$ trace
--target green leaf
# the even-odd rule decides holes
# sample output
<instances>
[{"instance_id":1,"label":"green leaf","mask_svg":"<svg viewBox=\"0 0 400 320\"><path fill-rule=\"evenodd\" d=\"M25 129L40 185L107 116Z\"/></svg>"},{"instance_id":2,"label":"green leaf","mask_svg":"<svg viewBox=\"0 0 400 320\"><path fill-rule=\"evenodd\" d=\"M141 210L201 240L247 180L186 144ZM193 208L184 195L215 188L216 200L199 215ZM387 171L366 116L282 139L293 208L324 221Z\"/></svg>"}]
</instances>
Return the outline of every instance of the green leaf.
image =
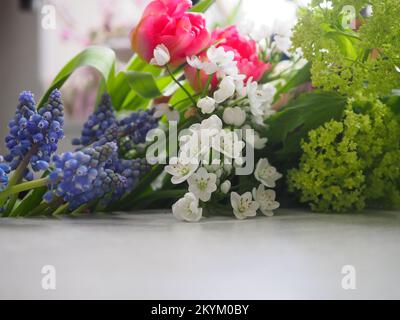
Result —
<instances>
[{"instance_id":1,"label":"green leaf","mask_svg":"<svg viewBox=\"0 0 400 320\"><path fill-rule=\"evenodd\" d=\"M334 32L330 32L325 35L329 38L333 39L337 43L339 47L341 52L348 58L352 60L356 60L358 56L357 50L356 49L353 43L354 39L349 36L343 35L342 33Z\"/></svg>"},{"instance_id":2,"label":"green leaf","mask_svg":"<svg viewBox=\"0 0 400 320\"><path fill-rule=\"evenodd\" d=\"M188 97L184 90L182 88L178 88L172 96L169 102L172 106L173 105L183 100L188 99ZM196 93L187 81L186 81L182 83L183 86L193 97ZM188 105L191 105L192 103L189 99L188 101Z\"/></svg>"},{"instance_id":3,"label":"green leaf","mask_svg":"<svg viewBox=\"0 0 400 320\"><path fill-rule=\"evenodd\" d=\"M312 64L308 63L306 65L295 73L294 76L289 79L284 86L278 89L277 92L276 96L280 95L278 94L286 93L295 88L307 82L307 81L311 81L311 74L310 69L311 65Z\"/></svg>"},{"instance_id":4,"label":"green leaf","mask_svg":"<svg viewBox=\"0 0 400 320\"><path fill-rule=\"evenodd\" d=\"M60 88L75 70L81 67L85 66L89 66L94 68L98 70L106 82L107 83L110 78L114 77L115 63L115 55L114 51L109 48L93 46L86 49L80 53L67 63L58 74L55 78L46 92L43 96L38 105L38 108L42 107L45 102L48 98L51 92L56 88Z\"/></svg>"},{"instance_id":5,"label":"green leaf","mask_svg":"<svg viewBox=\"0 0 400 320\"><path fill-rule=\"evenodd\" d=\"M203 12L207 11L207 9L216 1L214 0L202 0L190 9L190 12Z\"/></svg>"},{"instance_id":6,"label":"green leaf","mask_svg":"<svg viewBox=\"0 0 400 320\"><path fill-rule=\"evenodd\" d=\"M301 154L301 140L306 138L309 131L317 128L326 122L332 119L341 119L346 105L346 98L338 94L329 92L313 92L304 94L290 103L267 120L267 129L265 135L268 139L268 144L274 147L279 157L286 157Z\"/></svg>"},{"instance_id":7,"label":"green leaf","mask_svg":"<svg viewBox=\"0 0 400 320\"><path fill-rule=\"evenodd\" d=\"M47 192L47 188L46 187L42 187L33 190L26 196L24 198L19 204L16 208L11 214L12 217L24 216L29 213L32 209L37 207L42 201L43 195Z\"/></svg>"},{"instance_id":8,"label":"green leaf","mask_svg":"<svg viewBox=\"0 0 400 320\"><path fill-rule=\"evenodd\" d=\"M156 81L154 77L151 73L134 71L126 71L122 73L125 75L125 79L128 83L131 89L139 95L144 98L153 99L162 95L160 90L157 85Z\"/></svg>"}]
</instances>

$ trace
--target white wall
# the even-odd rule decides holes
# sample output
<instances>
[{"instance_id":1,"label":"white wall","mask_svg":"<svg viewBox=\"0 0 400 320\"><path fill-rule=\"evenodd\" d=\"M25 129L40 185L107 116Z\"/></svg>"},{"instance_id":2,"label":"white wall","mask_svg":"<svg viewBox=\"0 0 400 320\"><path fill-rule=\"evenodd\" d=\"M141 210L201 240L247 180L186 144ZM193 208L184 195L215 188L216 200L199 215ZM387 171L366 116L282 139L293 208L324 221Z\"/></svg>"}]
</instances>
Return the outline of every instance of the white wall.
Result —
<instances>
[{"instance_id":1,"label":"white wall","mask_svg":"<svg viewBox=\"0 0 400 320\"><path fill-rule=\"evenodd\" d=\"M26 12L19 10L19 1L13 0L1 0L0 21L0 41L1 45L0 56L0 70L1 74L0 87L0 153L5 153L4 138L7 133L7 125L8 121L13 115L18 102L18 96L21 90L32 90L39 99L43 90L39 80L39 36L37 20L37 14L33 12Z\"/></svg>"}]
</instances>

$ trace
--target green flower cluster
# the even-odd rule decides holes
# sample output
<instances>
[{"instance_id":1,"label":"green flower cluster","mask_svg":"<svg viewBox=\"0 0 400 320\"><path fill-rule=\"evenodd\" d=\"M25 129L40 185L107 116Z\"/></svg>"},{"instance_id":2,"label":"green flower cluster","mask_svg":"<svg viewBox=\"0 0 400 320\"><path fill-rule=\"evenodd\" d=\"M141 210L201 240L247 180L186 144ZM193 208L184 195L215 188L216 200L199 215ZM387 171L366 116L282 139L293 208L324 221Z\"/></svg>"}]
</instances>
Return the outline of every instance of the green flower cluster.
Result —
<instances>
[{"instance_id":1,"label":"green flower cluster","mask_svg":"<svg viewBox=\"0 0 400 320\"><path fill-rule=\"evenodd\" d=\"M324 212L343 212L351 210L361 210L366 207L383 207L387 208L400 207L400 123L390 108L378 100L362 103L349 99L349 103L342 121L333 120L315 130L309 131L309 140L302 142L303 154L300 163L299 168L290 170L288 174L288 182L290 191L299 193L301 202L309 203L313 211Z\"/></svg>"},{"instance_id":2,"label":"green flower cluster","mask_svg":"<svg viewBox=\"0 0 400 320\"><path fill-rule=\"evenodd\" d=\"M381 97L390 94L393 88L400 88L400 25L399 21L400 13L400 0L331 0L331 7L321 6L326 0L314 0L309 7L301 11L299 21L294 30L293 39L294 48L301 48L306 59L312 63L311 73L314 86L327 90L332 90L351 96L355 93L361 93L365 95ZM352 17L346 13L350 7L354 7L355 18L352 26L350 22ZM369 6L372 6L373 14L369 16L363 10Z\"/></svg>"}]
</instances>

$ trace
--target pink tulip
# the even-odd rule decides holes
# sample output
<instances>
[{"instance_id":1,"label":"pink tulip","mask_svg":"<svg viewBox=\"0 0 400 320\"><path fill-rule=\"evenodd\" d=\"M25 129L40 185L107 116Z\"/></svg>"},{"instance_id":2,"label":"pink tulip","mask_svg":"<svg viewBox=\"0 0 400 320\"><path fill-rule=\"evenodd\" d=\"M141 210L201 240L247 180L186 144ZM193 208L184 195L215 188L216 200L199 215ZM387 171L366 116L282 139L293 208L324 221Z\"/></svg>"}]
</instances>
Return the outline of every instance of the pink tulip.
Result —
<instances>
[{"instance_id":1,"label":"pink tulip","mask_svg":"<svg viewBox=\"0 0 400 320\"><path fill-rule=\"evenodd\" d=\"M271 64L260 60L258 55L257 44L254 40L249 39L239 34L238 30L235 26L231 26L224 29L216 29L211 36L211 43L216 43L216 47L223 47L225 51L234 51L234 59L237 63L239 73L245 75L246 77L245 81L251 77L252 77L254 81L259 81L267 71L271 68ZM207 82L208 76L203 71L199 72L197 69L187 66L185 69L185 73L188 80L192 86L196 91L201 91ZM219 83L215 75L211 83L214 90ZM206 52L204 52L199 55L201 61L207 60Z\"/></svg>"},{"instance_id":2,"label":"pink tulip","mask_svg":"<svg viewBox=\"0 0 400 320\"><path fill-rule=\"evenodd\" d=\"M155 48L159 45L164 44L168 49L171 57L170 64L172 67L176 67L184 63L187 56L191 56L197 54L210 45L210 36L206 27L206 23L202 14L186 12L192 5L191 0L154 0L147 6L141 19L137 26L131 32L130 37L132 48L140 57L148 62L153 58Z\"/></svg>"}]
</instances>

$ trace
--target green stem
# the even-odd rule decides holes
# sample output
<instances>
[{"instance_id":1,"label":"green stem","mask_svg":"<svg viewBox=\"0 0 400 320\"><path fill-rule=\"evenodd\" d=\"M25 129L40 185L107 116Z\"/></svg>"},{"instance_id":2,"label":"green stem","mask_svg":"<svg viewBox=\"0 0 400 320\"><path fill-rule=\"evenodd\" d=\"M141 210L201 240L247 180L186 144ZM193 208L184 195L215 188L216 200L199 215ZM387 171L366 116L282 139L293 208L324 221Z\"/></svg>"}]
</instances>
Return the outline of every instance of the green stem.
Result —
<instances>
[{"instance_id":1,"label":"green stem","mask_svg":"<svg viewBox=\"0 0 400 320\"><path fill-rule=\"evenodd\" d=\"M206 84L203 90L201 97L204 98L207 94L209 87L210 86L214 75L210 75L207 80Z\"/></svg>"},{"instance_id":2,"label":"green stem","mask_svg":"<svg viewBox=\"0 0 400 320\"><path fill-rule=\"evenodd\" d=\"M50 204L46 202L43 202L33 210L26 214L26 217L29 217L41 215L50 207Z\"/></svg>"},{"instance_id":3,"label":"green stem","mask_svg":"<svg viewBox=\"0 0 400 320\"><path fill-rule=\"evenodd\" d=\"M231 102L227 104L226 103L226 107L232 107L237 106L242 103L246 101L246 97L242 97L244 98L240 98Z\"/></svg>"},{"instance_id":4,"label":"green stem","mask_svg":"<svg viewBox=\"0 0 400 320\"><path fill-rule=\"evenodd\" d=\"M29 152L26 154L17 168L10 179L8 184L8 188L2 192L2 196L6 191L7 189L12 187L20 182L23 178L24 172L28 165L32 155L36 153L38 148L38 146L37 145L33 145ZM13 194L7 205L5 210L3 214L4 217L7 217L13 209L18 198L18 193L14 193L16 194ZM2 207L7 200L7 197L3 198L1 195L0 200L0 207Z\"/></svg>"},{"instance_id":5,"label":"green stem","mask_svg":"<svg viewBox=\"0 0 400 320\"><path fill-rule=\"evenodd\" d=\"M9 187L3 191L0 195L0 202L6 199L11 195L17 194L21 192L42 187L47 185L48 181L48 178L43 178L41 179L35 180L23 183Z\"/></svg>"},{"instance_id":6,"label":"green stem","mask_svg":"<svg viewBox=\"0 0 400 320\"><path fill-rule=\"evenodd\" d=\"M185 98L185 99L180 100L173 104L172 107L173 108L174 108L180 104L192 99L188 98ZM194 97L198 97L200 95L198 94L192 96L194 99Z\"/></svg>"},{"instance_id":7,"label":"green stem","mask_svg":"<svg viewBox=\"0 0 400 320\"><path fill-rule=\"evenodd\" d=\"M54 210L53 216L57 216L63 214L67 209L69 205L69 203L66 203L62 205L57 208L55 212Z\"/></svg>"},{"instance_id":8,"label":"green stem","mask_svg":"<svg viewBox=\"0 0 400 320\"><path fill-rule=\"evenodd\" d=\"M175 77L167 65L166 68L166 69L168 73L170 76L174 81L185 93L191 101L195 107L196 103L196 102L193 97L188 91Z\"/></svg>"},{"instance_id":9,"label":"green stem","mask_svg":"<svg viewBox=\"0 0 400 320\"><path fill-rule=\"evenodd\" d=\"M78 216L80 214L84 211L88 209L92 206L96 204L97 200L94 200L94 201L82 205L70 213L70 215L74 216Z\"/></svg>"}]
</instances>

